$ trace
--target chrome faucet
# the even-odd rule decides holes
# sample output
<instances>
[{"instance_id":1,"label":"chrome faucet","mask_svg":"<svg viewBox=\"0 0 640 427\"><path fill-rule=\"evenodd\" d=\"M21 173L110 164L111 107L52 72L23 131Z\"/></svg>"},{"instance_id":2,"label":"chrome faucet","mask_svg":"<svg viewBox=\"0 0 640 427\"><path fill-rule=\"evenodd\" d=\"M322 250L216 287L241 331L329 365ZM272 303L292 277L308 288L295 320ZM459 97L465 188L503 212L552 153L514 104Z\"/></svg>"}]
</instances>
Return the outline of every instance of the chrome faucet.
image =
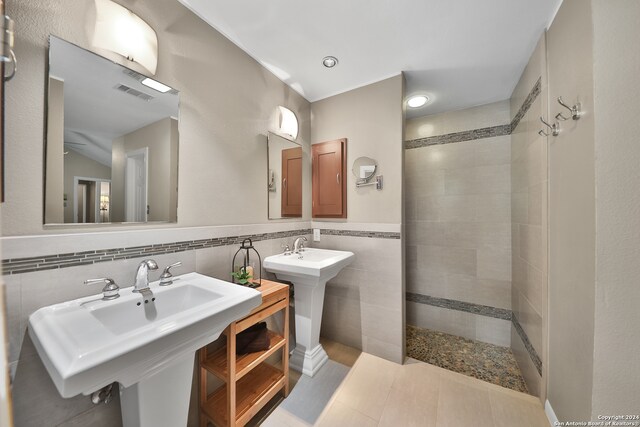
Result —
<instances>
[{"instance_id":1,"label":"chrome faucet","mask_svg":"<svg viewBox=\"0 0 640 427\"><path fill-rule=\"evenodd\" d=\"M133 292L141 292L149 289L148 270L157 270L158 268L157 263L153 260L149 259L141 262L138 266L135 278L134 288Z\"/></svg>"},{"instance_id":2,"label":"chrome faucet","mask_svg":"<svg viewBox=\"0 0 640 427\"><path fill-rule=\"evenodd\" d=\"M294 248L293 253L297 254L303 251L304 250L304 246L303 241L307 241L307 238L303 236L296 238L294 242Z\"/></svg>"}]
</instances>

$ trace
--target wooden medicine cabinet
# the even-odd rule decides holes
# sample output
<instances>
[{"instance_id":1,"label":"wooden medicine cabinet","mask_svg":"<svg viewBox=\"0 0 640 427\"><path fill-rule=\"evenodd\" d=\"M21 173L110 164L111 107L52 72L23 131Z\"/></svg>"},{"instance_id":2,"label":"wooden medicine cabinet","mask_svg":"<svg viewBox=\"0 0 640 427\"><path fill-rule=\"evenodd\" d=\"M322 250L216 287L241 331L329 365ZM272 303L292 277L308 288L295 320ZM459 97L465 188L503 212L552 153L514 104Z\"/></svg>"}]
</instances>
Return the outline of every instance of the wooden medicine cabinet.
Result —
<instances>
[{"instance_id":1,"label":"wooden medicine cabinet","mask_svg":"<svg viewBox=\"0 0 640 427\"><path fill-rule=\"evenodd\" d=\"M320 143L312 145L312 217L317 218L347 218L346 181L346 150L347 138Z\"/></svg>"}]
</instances>

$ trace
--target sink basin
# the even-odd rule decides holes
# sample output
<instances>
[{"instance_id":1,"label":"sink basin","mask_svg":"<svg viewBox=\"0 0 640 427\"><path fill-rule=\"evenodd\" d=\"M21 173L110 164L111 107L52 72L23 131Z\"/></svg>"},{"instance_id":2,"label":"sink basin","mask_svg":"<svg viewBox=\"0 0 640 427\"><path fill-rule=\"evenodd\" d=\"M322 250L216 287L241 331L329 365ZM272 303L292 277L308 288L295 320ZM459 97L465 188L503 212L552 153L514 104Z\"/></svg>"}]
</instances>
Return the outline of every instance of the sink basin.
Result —
<instances>
[{"instance_id":1,"label":"sink basin","mask_svg":"<svg viewBox=\"0 0 640 427\"><path fill-rule=\"evenodd\" d=\"M264 263L265 269L276 274L279 278L294 282L294 279L299 282L303 281L311 285L317 284L321 282L326 282L337 275L343 268L351 263L354 257L353 252L311 248L307 248L300 254L295 254L287 255L281 254L275 255L265 258Z\"/></svg>"},{"instance_id":2,"label":"sink basin","mask_svg":"<svg viewBox=\"0 0 640 427\"><path fill-rule=\"evenodd\" d=\"M336 276L341 270L352 262L355 256L352 252L311 248L307 248L302 253L288 255L280 254L267 257L262 264L266 270L276 274L279 279L294 283L296 346L290 360L291 367L311 377L327 362L328 356L320 344L319 339L326 282Z\"/></svg>"},{"instance_id":3,"label":"sink basin","mask_svg":"<svg viewBox=\"0 0 640 427\"><path fill-rule=\"evenodd\" d=\"M42 360L60 394L66 398L82 393L87 395L113 382L120 384L124 425L186 425L195 350L218 338L229 323L243 317L261 303L261 292L195 273L174 277L174 284L162 288L157 281L150 284L150 294L132 293L132 287L120 290L120 298L104 302L100 294L42 308L29 317L29 333ZM184 420L177 419L166 424L172 416L163 414L162 405L175 415L184 407ZM163 393L169 402L161 403ZM152 408L145 408L147 397Z\"/></svg>"}]
</instances>

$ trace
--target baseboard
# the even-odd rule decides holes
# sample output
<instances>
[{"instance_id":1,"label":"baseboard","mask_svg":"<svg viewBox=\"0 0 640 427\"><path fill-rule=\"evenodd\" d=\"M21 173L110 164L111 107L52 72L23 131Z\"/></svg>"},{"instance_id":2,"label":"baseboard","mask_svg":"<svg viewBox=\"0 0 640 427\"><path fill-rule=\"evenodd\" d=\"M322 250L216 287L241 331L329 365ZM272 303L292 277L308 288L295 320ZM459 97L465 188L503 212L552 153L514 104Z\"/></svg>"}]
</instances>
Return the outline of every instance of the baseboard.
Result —
<instances>
[{"instance_id":1,"label":"baseboard","mask_svg":"<svg viewBox=\"0 0 640 427\"><path fill-rule=\"evenodd\" d=\"M544 407L545 413L549 421L551 426L554 426L559 425L558 419L548 399L547 401L546 399Z\"/></svg>"}]
</instances>

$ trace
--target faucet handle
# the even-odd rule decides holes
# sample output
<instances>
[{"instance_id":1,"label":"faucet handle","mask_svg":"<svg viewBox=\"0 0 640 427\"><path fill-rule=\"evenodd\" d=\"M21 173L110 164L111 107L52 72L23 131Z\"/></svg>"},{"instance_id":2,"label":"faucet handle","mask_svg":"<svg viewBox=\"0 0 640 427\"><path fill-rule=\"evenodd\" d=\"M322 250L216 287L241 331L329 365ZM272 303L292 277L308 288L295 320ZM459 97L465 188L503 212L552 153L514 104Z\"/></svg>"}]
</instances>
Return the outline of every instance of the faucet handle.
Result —
<instances>
[{"instance_id":1,"label":"faucet handle","mask_svg":"<svg viewBox=\"0 0 640 427\"><path fill-rule=\"evenodd\" d=\"M172 284L173 282L172 277L173 279L173 275L170 271L171 268L174 267L182 266L182 262L178 262L174 263L166 267L160 277L160 286L167 286Z\"/></svg>"},{"instance_id":2,"label":"faucet handle","mask_svg":"<svg viewBox=\"0 0 640 427\"><path fill-rule=\"evenodd\" d=\"M95 279L89 279L84 281L84 285L92 285L98 283L106 283L102 290L103 294L103 300L110 300L115 299L119 297L119 287L113 279L107 278L97 278Z\"/></svg>"},{"instance_id":3,"label":"faucet handle","mask_svg":"<svg viewBox=\"0 0 640 427\"><path fill-rule=\"evenodd\" d=\"M281 248L283 248L284 250L283 256L284 255L291 255L291 250L289 244L286 244L285 243L281 244Z\"/></svg>"}]
</instances>

